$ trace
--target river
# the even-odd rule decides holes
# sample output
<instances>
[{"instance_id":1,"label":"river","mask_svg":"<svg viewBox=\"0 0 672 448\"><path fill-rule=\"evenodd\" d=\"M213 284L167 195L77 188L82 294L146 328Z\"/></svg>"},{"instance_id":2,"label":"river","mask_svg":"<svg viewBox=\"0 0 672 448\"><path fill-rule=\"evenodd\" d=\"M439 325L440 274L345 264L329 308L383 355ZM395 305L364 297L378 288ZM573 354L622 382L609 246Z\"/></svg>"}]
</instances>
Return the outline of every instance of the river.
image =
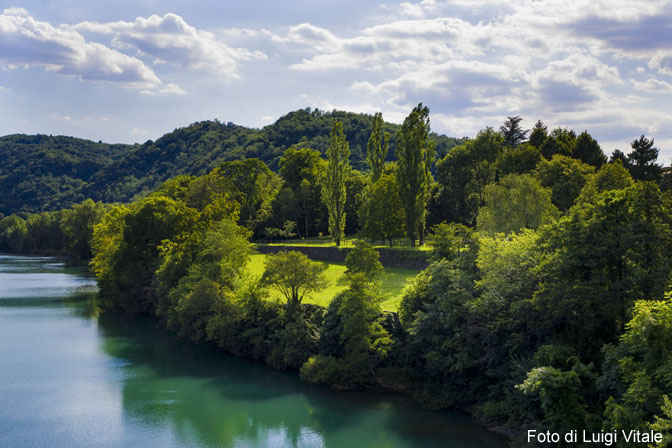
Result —
<instances>
[{"instance_id":1,"label":"river","mask_svg":"<svg viewBox=\"0 0 672 448\"><path fill-rule=\"evenodd\" d=\"M395 447L502 448L508 446L506 440L483 429L464 414L426 411L402 397L368 392L336 392L301 382L296 373L275 371L263 364L227 355L205 345L194 345L156 327L154 320L110 314L99 315L96 300L95 280L85 271L67 266L59 259L0 255L0 447Z\"/></svg>"}]
</instances>

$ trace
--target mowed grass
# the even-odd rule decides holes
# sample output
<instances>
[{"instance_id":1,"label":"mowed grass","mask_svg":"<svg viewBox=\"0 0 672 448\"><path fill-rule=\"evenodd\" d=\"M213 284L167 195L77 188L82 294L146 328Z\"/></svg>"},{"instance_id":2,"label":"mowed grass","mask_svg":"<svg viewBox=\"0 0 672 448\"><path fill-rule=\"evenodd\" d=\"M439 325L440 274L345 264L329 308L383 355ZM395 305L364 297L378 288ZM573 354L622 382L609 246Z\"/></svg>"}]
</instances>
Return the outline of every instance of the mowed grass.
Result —
<instances>
[{"instance_id":1,"label":"mowed grass","mask_svg":"<svg viewBox=\"0 0 672 448\"><path fill-rule=\"evenodd\" d=\"M383 298L381 306L384 311L397 311L405 288L419 272L418 270L395 268L385 268L385 275L381 287L381 294ZM328 283L327 287L315 293L309 298L304 298L304 303L318 304L326 307L337 294L347 288L347 280L345 275L346 267L344 263L324 262L319 261L326 267L324 275ZM265 254L256 254L251 256L248 266L248 273L254 277L261 277L264 271ZM283 301L286 300L280 293L269 287L271 298Z\"/></svg>"},{"instance_id":2,"label":"mowed grass","mask_svg":"<svg viewBox=\"0 0 672 448\"><path fill-rule=\"evenodd\" d=\"M266 245L273 246L301 246L324 247L335 247L335 244L330 237L315 237L315 238L280 240L270 243L266 243ZM405 238L398 238L393 241L393 245L392 249L426 251L431 249L429 245L425 244L421 246L417 245L413 248L411 248L409 240ZM354 236L346 236L341 243L341 247L354 247L354 243L358 238ZM389 243L380 241L372 244L374 248L385 248L390 250Z\"/></svg>"}]
</instances>

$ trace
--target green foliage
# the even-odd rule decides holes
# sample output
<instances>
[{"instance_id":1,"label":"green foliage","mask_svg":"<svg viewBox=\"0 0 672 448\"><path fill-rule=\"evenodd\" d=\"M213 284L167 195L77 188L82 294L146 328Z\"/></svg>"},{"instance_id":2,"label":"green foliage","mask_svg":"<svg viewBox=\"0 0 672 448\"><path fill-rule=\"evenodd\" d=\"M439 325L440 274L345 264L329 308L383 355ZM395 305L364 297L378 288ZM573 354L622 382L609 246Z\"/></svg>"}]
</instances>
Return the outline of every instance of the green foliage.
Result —
<instances>
[{"instance_id":1,"label":"green foliage","mask_svg":"<svg viewBox=\"0 0 672 448\"><path fill-rule=\"evenodd\" d=\"M669 296L666 301L637 301L634 306L632 318L626 326L626 331L621 337L618 346L605 346L605 356L607 360L604 379L612 379L608 386L612 395L605 405L605 426L610 430L623 430L637 429L645 431L652 425L665 426L663 418L654 418L660 410L667 411L669 407L669 400L663 400L663 396L672 393L672 301ZM669 442L669 432L667 436Z\"/></svg>"},{"instance_id":2,"label":"green foliage","mask_svg":"<svg viewBox=\"0 0 672 448\"><path fill-rule=\"evenodd\" d=\"M539 148L544 158L549 159L556 155L561 155L569 157L572 156L576 142L577 137L574 131L561 128L556 128L547 137Z\"/></svg>"},{"instance_id":3,"label":"green foliage","mask_svg":"<svg viewBox=\"0 0 672 448\"><path fill-rule=\"evenodd\" d=\"M64 252L64 240L65 238L63 226L61 224L64 215L70 215L69 210L63 210L56 212L41 212L43 213L28 216L26 220L26 225L27 229L23 251L32 254L40 254L57 255ZM81 235L86 239L87 235Z\"/></svg>"},{"instance_id":4,"label":"green foliage","mask_svg":"<svg viewBox=\"0 0 672 448\"><path fill-rule=\"evenodd\" d=\"M508 308L513 302L531 299L538 286L540 277L537 269L541 262L542 255L538 249L540 237L538 233L528 228L519 233L512 233L508 235L497 234L492 237L485 237L481 238L476 262L480 273L480 278L476 283L476 287L483 293L475 303L481 312L493 317L501 313L508 313L512 311Z\"/></svg>"},{"instance_id":5,"label":"green foliage","mask_svg":"<svg viewBox=\"0 0 672 448\"><path fill-rule=\"evenodd\" d=\"M529 144L539 149L540 149L548 136L547 128L541 120L538 120L531 132L528 140Z\"/></svg>"},{"instance_id":6,"label":"green foliage","mask_svg":"<svg viewBox=\"0 0 672 448\"><path fill-rule=\"evenodd\" d=\"M65 208L90 196L84 190L87 184L95 173L134 148L130 145L112 145L64 136L30 135L16 134L0 137L0 191L4 192L0 200L0 213L7 215L14 213L24 214Z\"/></svg>"},{"instance_id":7,"label":"green foliage","mask_svg":"<svg viewBox=\"0 0 672 448\"><path fill-rule=\"evenodd\" d=\"M660 443L655 446L660 447L668 447L672 446L672 401L667 395L663 395L663 404L661 408L662 416L656 416L654 422L650 424L650 429L658 433L663 434L663 438Z\"/></svg>"},{"instance_id":8,"label":"green foliage","mask_svg":"<svg viewBox=\"0 0 672 448\"><path fill-rule=\"evenodd\" d=\"M659 183L661 181L663 169L661 165L656 163L659 151L654 145L654 139L650 140L643 135L631 143L632 150L627 156L626 161L626 165L630 171L634 179L645 181L654 181Z\"/></svg>"},{"instance_id":9,"label":"green foliage","mask_svg":"<svg viewBox=\"0 0 672 448\"><path fill-rule=\"evenodd\" d=\"M551 191L543 186L529 174L516 175L512 174L501 179L499 183L486 186L484 192L484 205L480 208L477 219L477 229L491 235L501 232L505 233L516 232L525 228L534 229L551 220L558 214L557 210L551 202Z\"/></svg>"},{"instance_id":10,"label":"green foliage","mask_svg":"<svg viewBox=\"0 0 672 448\"><path fill-rule=\"evenodd\" d=\"M529 131L530 130L524 130L519 126L522 119L519 115L512 117L508 117L504 123L500 128L500 132L503 137L503 144L509 147L514 148L524 142Z\"/></svg>"},{"instance_id":11,"label":"green foliage","mask_svg":"<svg viewBox=\"0 0 672 448\"><path fill-rule=\"evenodd\" d=\"M404 209L402 201L399 195L399 189L396 179L396 174L393 172L388 174L384 174L365 191L364 198L359 211L361 230L360 235L373 241L378 240L387 240L392 248L394 239L404 236Z\"/></svg>"},{"instance_id":12,"label":"green foliage","mask_svg":"<svg viewBox=\"0 0 672 448\"><path fill-rule=\"evenodd\" d=\"M89 199L81 203L74 205L71 209L63 210L60 224L64 240L63 244L66 254L77 260L87 260L92 258L91 242L93 235L94 227L102 218L108 207L99 202L94 202Z\"/></svg>"},{"instance_id":13,"label":"green foliage","mask_svg":"<svg viewBox=\"0 0 672 448\"><path fill-rule=\"evenodd\" d=\"M346 181L349 176L350 172L349 158L350 154L349 146L345 138L343 131L343 124L337 121L333 125L330 137L330 144L327 150L327 163L322 182L322 197L327 207L329 215L329 232L338 247L344 237L345 221L346 191Z\"/></svg>"},{"instance_id":14,"label":"green foliage","mask_svg":"<svg viewBox=\"0 0 672 448\"><path fill-rule=\"evenodd\" d=\"M538 149L530 144L524 144L512 149L505 150L498 158L496 164L496 168L500 176L505 176L509 174L525 174L534 170L538 164L542 157Z\"/></svg>"},{"instance_id":15,"label":"green foliage","mask_svg":"<svg viewBox=\"0 0 672 448\"><path fill-rule=\"evenodd\" d=\"M380 261L380 255L371 245L361 240L357 240L354 247L346 257L346 265L347 267L346 274L350 277L361 274L366 279L370 282L376 283L380 280L384 273L383 266Z\"/></svg>"},{"instance_id":16,"label":"green foliage","mask_svg":"<svg viewBox=\"0 0 672 448\"><path fill-rule=\"evenodd\" d=\"M133 201L144 197L169 179L181 175L202 176L226 162L257 157L273 170L277 170L282 153L291 146L311 147L324 154L329 144L328 136L334 120L342 122L351 151L351 165L360 170L366 167L366 150L372 127L373 116L340 111L324 112L317 110L304 109L291 112L279 118L276 122L261 129L254 129L216 121L201 121L170 132L156 140L134 145L112 145L68 137L13 135L0 138L0 156L4 163L0 167L0 190L6 193L0 200L0 214L20 213L24 218L29 213L66 208L87 198L108 203ZM432 134L440 154L444 154L462 140ZM398 125L383 123L380 130L392 135L390 143L393 147Z\"/></svg>"},{"instance_id":17,"label":"green foliage","mask_svg":"<svg viewBox=\"0 0 672 448\"><path fill-rule=\"evenodd\" d=\"M293 221L297 223L297 230L300 236L305 237L316 234L325 228L320 222L322 215L321 187L319 181L320 173L324 171L324 162L321 158L319 152L308 148L292 148L286 150L280 160L280 168L279 172L284 181L284 185L279 192L273 204L274 215L279 222Z\"/></svg>"},{"instance_id":18,"label":"green foliage","mask_svg":"<svg viewBox=\"0 0 672 448\"><path fill-rule=\"evenodd\" d=\"M345 183L346 189L345 220L345 225L344 234L349 235L356 234L360 228L359 211L365 199L366 191L370 184L368 176L359 171L352 170Z\"/></svg>"},{"instance_id":19,"label":"green foliage","mask_svg":"<svg viewBox=\"0 0 672 448\"><path fill-rule=\"evenodd\" d=\"M390 132L385 132L385 134L381 136L381 130L383 123L382 113L375 113L373 120L373 129L370 137L367 143L367 162L371 171L372 182L376 182L382 173L384 164L388 153L388 148L390 136Z\"/></svg>"},{"instance_id":20,"label":"green foliage","mask_svg":"<svg viewBox=\"0 0 672 448\"><path fill-rule=\"evenodd\" d=\"M578 137L572 153L572 156L586 164L591 165L599 169L602 165L606 163L607 159L596 140L592 138L588 132L584 130Z\"/></svg>"},{"instance_id":21,"label":"green foliage","mask_svg":"<svg viewBox=\"0 0 672 448\"><path fill-rule=\"evenodd\" d=\"M25 220L16 215L11 215L0 220L0 251L16 253L22 253L27 243L26 238L28 233L28 229Z\"/></svg>"},{"instance_id":22,"label":"green foliage","mask_svg":"<svg viewBox=\"0 0 672 448\"><path fill-rule=\"evenodd\" d=\"M435 143L427 140L430 130L429 121L429 109L420 103L405 120L397 136L396 156L398 160L396 173L400 197L404 206L405 216L406 232L412 246L415 246L415 240L419 236L422 243L425 220L426 208L429 198L429 189L433 180L430 172L430 168L434 161L435 153Z\"/></svg>"},{"instance_id":23,"label":"green foliage","mask_svg":"<svg viewBox=\"0 0 672 448\"><path fill-rule=\"evenodd\" d=\"M381 324L380 298L370 277L364 272L355 272L351 270L349 288L335 299L338 304L337 316L338 320L337 328L340 332L340 342L342 346L342 356L322 355L310 358L301 370L302 378L315 383L332 384L339 383L354 386L373 385L376 377L375 368L386 356L392 341L388 333Z\"/></svg>"},{"instance_id":24,"label":"green foliage","mask_svg":"<svg viewBox=\"0 0 672 448\"><path fill-rule=\"evenodd\" d=\"M433 227L428 239L428 242L431 247L433 260L436 261L443 259L453 260L471 250L474 242L474 233L473 229L458 223L442 223Z\"/></svg>"},{"instance_id":25,"label":"green foliage","mask_svg":"<svg viewBox=\"0 0 672 448\"><path fill-rule=\"evenodd\" d=\"M603 165L594 176L589 177L580 194L576 202L580 204L588 202L594 202L602 192L606 191L622 189L632 186L634 181L628 171L625 169L621 160L616 160L615 162Z\"/></svg>"},{"instance_id":26,"label":"green foliage","mask_svg":"<svg viewBox=\"0 0 672 448\"><path fill-rule=\"evenodd\" d=\"M538 393L540 397L542 406L546 417L545 422L550 426L551 430L563 434L577 428L586 429L586 413L580 397L581 380L574 370L564 371L551 367L544 366L536 368L529 372L524 382L520 385L520 389L527 394Z\"/></svg>"},{"instance_id":27,"label":"green foliage","mask_svg":"<svg viewBox=\"0 0 672 448\"><path fill-rule=\"evenodd\" d=\"M262 160L251 158L246 160L225 162L215 169L212 174L223 177L230 185L231 198L237 201L240 205L240 215L239 220L240 224L253 231L258 230L260 226L270 218L272 213L271 205L280 187L281 179L271 171Z\"/></svg>"},{"instance_id":28,"label":"green foliage","mask_svg":"<svg viewBox=\"0 0 672 448\"><path fill-rule=\"evenodd\" d=\"M549 160L541 160L537 166L535 176L539 181L543 187L550 188L552 192L552 202L563 212L569 209L574 203L587 181L589 177L594 171L595 168L580 161L564 155L555 155Z\"/></svg>"},{"instance_id":29,"label":"green foliage","mask_svg":"<svg viewBox=\"0 0 672 448\"><path fill-rule=\"evenodd\" d=\"M534 302L542 317L537 320L535 327L539 338L574 347L584 360L597 360L602 344L615 342L623 328L635 300L660 298L668 284L672 267L669 248L671 243L670 214L660 190L654 184L644 183L620 190L602 192L596 203L572 208L568 216L560 220L557 225L545 229L544 237L547 254L539 268L542 275L539 288L534 297Z\"/></svg>"},{"instance_id":30,"label":"green foliage","mask_svg":"<svg viewBox=\"0 0 672 448\"><path fill-rule=\"evenodd\" d=\"M324 269L323 264L312 261L305 255L300 252L294 251L281 251L275 254L271 255L266 258L265 269L262 280L264 284L279 291L286 298L288 306L295 307L301 304L304 297L316 291L325 286L324 280L321 274Z\"/></svg>"},{"instance_id":31,"label":"green foliage","mask_svg":"<svg viewBox=\"0 0 672 448\"><path fill-rule=\"evenodd\" d=\"M483 204L483 193L485 186L495 181L496 175L496 162L502 152L503 141L501 135L490 128L478 132L476 137L467 141L464 145L454 148L443 158L436 163L437 178L440 185L440 190L430 205L432 222L436 224L444 221L449 222L456 222L471 226L475 224L478 208Z\"/></svg>"},{"instance_id":32,"label":"green foliage","mask_svg":"<svg viewBox=\"0 0 672 448\"><path fill-rule=\"evenodd\" d=\"M109 220L104 218L102 224L94 228L94 240L95 254L92 265L101 283L101 297L108 306L118 307L130 312L154 313L157 302L156 290L152 287L156 270L159 266L159 247L164 240L172 239L194 228L197 212L181 203L165 197L149 197L117 212L113 207ZM120 231L121 235L109 235Z\"/></svg>"}]
</instances>

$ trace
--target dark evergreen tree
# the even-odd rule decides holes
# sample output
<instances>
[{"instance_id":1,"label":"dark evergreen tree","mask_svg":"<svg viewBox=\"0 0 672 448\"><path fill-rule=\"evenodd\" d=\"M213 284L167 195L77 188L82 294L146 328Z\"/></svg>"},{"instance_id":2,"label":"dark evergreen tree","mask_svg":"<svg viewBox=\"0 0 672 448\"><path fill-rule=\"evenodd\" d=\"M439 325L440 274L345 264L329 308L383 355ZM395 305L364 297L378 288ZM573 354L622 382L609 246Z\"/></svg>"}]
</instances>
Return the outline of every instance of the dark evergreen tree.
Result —
<instances>
[{"instance_id":1,"label":"dark evergreen tree","mask_svg":"<svg viewBox=\"0 0 672 448\"><path fill-rule=\"evenodd\" d=\"M585 163L596 167L597 168L606 163L607 159L597 141L590 136L587 131L583 131L579 136L574 147L572 155L575 158L580 160Z\"/></svg>"},{"instance_id":2,"label":"dark evergreen tree","mask_svg":"<svg viewBox=\"0 0 672 448\"><path fill-rule=\"evenodd\" d=\"M523 117L517 116L511 117L509 116L500 128L500 132L504 138L504 143L505 145L513 148L524 142L529 131L530 130L523 130L520 125Z\"/></svg>"}]
</instances>

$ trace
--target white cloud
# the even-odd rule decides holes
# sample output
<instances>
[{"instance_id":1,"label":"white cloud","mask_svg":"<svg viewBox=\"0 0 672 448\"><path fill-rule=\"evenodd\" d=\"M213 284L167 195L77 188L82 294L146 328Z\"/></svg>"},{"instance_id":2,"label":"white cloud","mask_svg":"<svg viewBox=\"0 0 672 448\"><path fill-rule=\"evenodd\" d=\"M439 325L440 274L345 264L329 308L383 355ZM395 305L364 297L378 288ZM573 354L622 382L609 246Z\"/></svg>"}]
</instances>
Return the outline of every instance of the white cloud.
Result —
<instances>
[{"instance_id":1,"label":"white cloud","mask_svg":"<svg viewBox=\"0 0 672 448\"><path fill-rule=\"evenodd\" d=\"M214 33L198 29L190 25L179 15L169 13L162 17L155 15L145 18L139 17L133 22L122 21L105 23L91 22L83 22L73 26L75 30L112 35L112 45L119 49L136 49L141 55L153 58L155 63L167 63L182 67L207 70L231 78L238 78L238 62L258 59L265 59L266 55L259 51L252 51L242 48L231 48L216 38Z\"/></svg>"},{"instance_id":2,"label":"white cloud","mask_svg":"<svg viewBox=\"0 0 672 448\"><path fill-rule=\"evenodd\" d=\"M48 23L37 21L26 15L12 15L2 14L0 18L0 64L10 68L39 66L60 74L76 76L83 80L113 82L127 87L140 88L152 88L162 83L154 72L140 60L98 43L87 42L81 34L66 27L57 28Z\"/></svg>"},{"instance_id":3,"label":"white cloud","mask_svg":"<svg viewBox=\"0 0 672 448\"><path fill-rule=\"evenodd\" d=\"M672 50L668 50L666 51L660 51L656 52L650 60L648 64L650 68L655 69L660 73L665 75L672 76Z\"/></svg>"},{"instance_id":4,"label":"white cloud","mask_svg":"<svg viewBox=\"0 0 672 448\"><path fill-rule=\"evenodd\" d=\"M672 84L666 82L651 78L644 82L632 81L635 89L639 91L661 94L672 94Z\"/></svg>"},{"instance_id":5,"label":"white cloud","mask_svg":"<svg viewBox=\"0 0 672 448\"><path fill-rule=\"evenodd\" d=\"M141 94L153 96L166 95L185 95L188 93L175 83L169 83L163 87L153 90L144 90L140 91Z\"/></svg>"},{"instance_id":6,"label":"white cloud","mask_svg":"<svg viewBox=\"0 0 672 448\"><path fill-rule=\"evenodd\" d=\"M28 16L29 14L27 10L23 8L17 7L9 7L11 8L6 8L3 10L3 14L7 15L24 16Z\"/></svg>"}]
</instances>

